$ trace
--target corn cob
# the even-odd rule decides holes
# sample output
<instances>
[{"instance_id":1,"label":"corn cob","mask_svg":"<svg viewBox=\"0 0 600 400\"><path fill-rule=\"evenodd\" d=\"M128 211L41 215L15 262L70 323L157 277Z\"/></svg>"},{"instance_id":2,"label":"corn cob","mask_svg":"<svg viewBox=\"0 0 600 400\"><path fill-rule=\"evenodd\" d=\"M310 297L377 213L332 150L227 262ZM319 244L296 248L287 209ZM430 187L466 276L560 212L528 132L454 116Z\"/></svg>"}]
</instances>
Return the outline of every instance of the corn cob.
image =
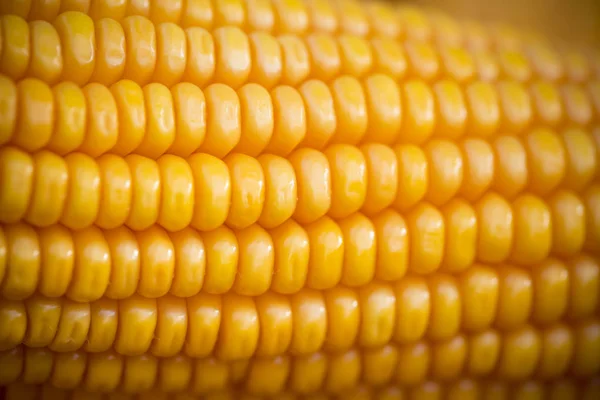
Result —
<instances>
[{"instance_id":1,"label":"corn cob","mask_svg":"<svg viewBox=\"0 0 600 400\"><path fill-rule=\"evenodd\" d=\"M0 5L0 397L11 399L553 399L598 398L600 386L600 53L591 49L567 48L503 25L462 24L438 11L350 0L4 0Z\"/></svg>"}]
</instances>

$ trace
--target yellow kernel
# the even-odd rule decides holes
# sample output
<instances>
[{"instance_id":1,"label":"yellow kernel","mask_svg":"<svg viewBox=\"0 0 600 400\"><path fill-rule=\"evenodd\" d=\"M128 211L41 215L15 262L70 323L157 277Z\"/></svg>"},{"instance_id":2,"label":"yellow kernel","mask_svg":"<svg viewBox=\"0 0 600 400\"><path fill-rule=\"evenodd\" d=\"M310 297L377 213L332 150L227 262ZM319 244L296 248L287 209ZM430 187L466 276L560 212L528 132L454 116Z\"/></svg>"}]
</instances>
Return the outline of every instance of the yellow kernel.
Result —
<instances>
[{"instance_id":1,"label":"yellow kernel","mask_svg":"<svg viewBox=\"0 0 600 400\"><path fill-rule=\"evenodd\" d=\"M343 233L338 224L328 217L324 217L304 227L308 235L309 246L310 248L309 267L306 284L309 288L320 290L332 288L340 282L342 276L344 259L344 252Z\"/></svg>"},{"instance_id":2,"label":"yellow kernel","mask_svg":"<svg viewBox=\"0 0 600 400\"><path fill-rule=\"evenodd\" d=\"M521 328L511 332L507 332L503 338L503 344L498 364L498 373L500 377L509 381L520 380L530 376L533 372L539 360L541 353L541 340L538 332L530 326L526 325Z\"/></svg>"},{"instance_id":3,"label":"yellow kernel","mask_svg":"<svg viewBox=\"0 0 600 400\"><path fill-rule=\"evenodd\" d=\"M306 115L306 136L299 146L305 146L320 150L327 145L336 130L337 122L333 97L329 88L324 82L316 80L309 80L300 86L298 90L303 99ZM367 103L369 93L367 91Z\"/></svg>"},{"instance_id":4,"label":"yellow kernel","mask_svg":"<svg viewBox=\"0 0 600 400\"><path fill-rule=\"evenodd\" d=\"M441 274L433 274L428 277L428 281L431 303L431 311L429 324L427 330L427 336L432 340L445 340L451 338L458 333L461 323L462 301L457 280L451 275Z\"/></svg>"},{"instance_id":5,"label":"yellow kernel","mask_svg":"<svg viewBox=\"0 0 600 400\"><path fill-rule=\"evenodd\" d=\"M552 216L552 230L553 234L552 247L552 252L558 256L569 256L577 254L581 249L584 243L586 234L585 219L585 207L582 201L574 192L565 190L559 190L552 195L548 200L549 206Z\"/></svg>"},{"instance_id":6,"label":"yellow kernel","mask_svg":"<svg viewBox=\"0 0 600 400\"><path fill-rule=\"evenodd\" d=\"M497 263L506 260L510 253L513 242L514 219L512 210L509 203L505 199L493 192L490 192L481 197L474 207L477 215L478 225L478 234L477 259L483 262L492 263Z\"/></svg>"},{"instance_id":7,"label":"yellow kernel","mask_svg":"<svg viewBox=\"0 0 600 400\"><path fill-rule=\"evenodd\" d=\"M511 260L518 264L525 265L530 265L538 263L545 259L549 254L552 244L552 218L551 210L543 200L535 196L528 194L523 194L515 199L512 204L514 221L514 243L511 255Z\"/></svg>"},{"instance_id":8,"label":"yellow kernel","mask_svg":"<svg viewBox=\"0 0 600 400\"><path fill-rule=\"evenodd\" d=\"M361 210L367 215L371 216L381 211L390 206L396 197L398 184L398 161L394 152L391 148L380 144L367 144L360 147L366 162L366 177L367 184L365 200Z\"/></svg>"},{"instance_id":9,"label":"yellow kernel","mask_svg":"<svg viewBox=\"0 0 600 400\"><path fill-rule=\"evenodd\" d=\"M19 115L17 120L16 131L12 138L11 142L29 152L38 150L46 146L50 140L53 131L55 102L54 101L53 94L49 87L40 80L32 78L27 78L20 81L17 85Z\"/></svg>"},{"instance_id":10,"label":"yellow kernel","mask_svg":"<svg viewBox=\"0 0 600 400\"><path fill-rule=\"evenodd\" d=\"M301 38L295 35L288 34L277 37L281 48L282 58L282 70L281 83L287 85L296 86L308 78L310 71L310 54L309 50Z\"/></svg>"},{"instance_id":11,"label":"yellow kernel","mask_svg":"<svg viewBox=\"0 0 600 400\"><path fill-rule=\"evenodd\" d=\"M240 101L236 92L230 87L219 83L215 83L206 88L204 91L206 102L206 120L207 122L205 139L199 149L201 152L205 152L222 159L225 156L239 143L241 134L241 120Z\"/></svg>"},{"instance_id":12,"label":"yellow kernel","mask_svg":"<svg viewBox=\"0 0 600 400\"><path fill-rule=\"evenodd\" d=\"M464 98L460 87L456 82L448 80L443 80L432 85L436 100L436 113L439 117L436 128L435 134L448 139L456 139L464 134L467 120L467 110Z\"/></svg>"},{"instance_id":13,"label":"yellow kernel","mask_svg":"<svg viewBox=\"0 0 600 400\"><path fill-rule=\"evenodd\" d=\"M213 37L208 31L200 27L190 27L185 30L187 47L187 61L186 68L182 78L200 87L203 87L212 80L214 75L216 66L215 45Z\"/></svg>"},{"instance_id":14,"label":"yellow kernel","mask_svg":"<svg viewBox=\"0 0 600 400\"><path fill-rule=\"evenodd\" d=\"M156 65L157 57L156 34L155 27L149 19L138 14L127 17L121 22L125 33L126 53L126 60L123 78L132 80L140 85L144 85L150 82Z\"/></svg>"},{"instance_id":15,"label":"yellow kernel","mask_svg":"<svg viewBox=\"0 0 600 400\"><path fill-rule=\"evenodd\" d=\"M529 188L534 192L541 195L546 195L558 186L564 179L566 167L566 156L564 147L559 137L554 131L544 128L539 128L532 131L525 136L524 144L527 154L527 169L530 176L529 183Z\"/></svg>"},{"instance_id":16,"label":"yellow kernel","mask_svg":"<svg viewBox=\"0 0 600 400\"><path fill-rule=\"evenodd\" d=\"M462 273L459 278L459 285L462 297L462 325L465 330L472 332L480 332L490 327L493 322L496 315L497 305L499 293L499 278L494 268L483 265L476 264Z\"/></svg>"},{"instance_id":17,"label":"yellow kernel","mask_svg":"<svg viewBox=\"0 0 600 400\"><path fill-rule=\"evenodd\" d=\"M216 82L223 83L228 85L235 89L241 86L247 80L251 70L250 43L247 36L241 29L231 26L218 28L213 34L215 49L215 73L214 78Z\"/></svg>"},{"instance_id":18,"label":"yellow kernel","mask_svg":"<svg viewBox=\"0 0 600 400\"><path fill-rule=\"evenodd\" d=\"M532 316L533 320L540 324L546 324L557 321L563 316L567 309L569 294L569 272L564 263L556 259L549 258L537 265L532 269L533 297L533 303Z\"/></svg>"},{"instance_id":19,"label":"yellow kernel","mask_svg":"<svg viewBox=\"0 0 600 400\"><path fill-rule=\"evenodd\" d=\"M263 210L265 199L265 176L260 162L254 158L242 154L232 153L224 160L227 165L231 179L231 204L226 221L227 225L232 228L241 229L246 228L258 220Z\"/></svg>"},{"instance_id":20,"label":"yellow kernel","mask_svg":"<svg viewBox=\"0 0 600 400\"><path fill-rule=\"evenodd\" d=\"M296 89L290 86L281 85L271 91L271 96L273 107L273 134L269 143L265 149L266 152L282 156L288 156L304 139L307 133L306 114L304 103L301 95Z\"/></svg>"},{"instance_id":21,"label":"yellow kernel","mask_svg":"<svg viewBox=\"0 0 600 400\"><path fill-rule=\"evenodd\" d=\"M29 206L34 189L34 178L35 168L34 159L28 154L14 147L2 147L0 150L0 175L2 183L0 190L0 220L5 223L15 223L22 219L25 215Z\"/></svg>"},{"instance_id":22,"label":"yellow kernel","mask_svg":"<svg viewBox=\"0 0 600 400\"><path fill-rule=\"evenodd\" d=\"M423 199L428 189L429 182L428 161L424 152L421 148L413 145L400 145L393 148L398 162L398 189L394 205L399 211L404 211L410 208Z\"/></svg>"},{"instance_id":23,"label":"yellow kernel","mask_svg":"<svg viewBox=\"0 0 600 400\"><path fill-rule=\"evenodd\" d=\"M294 168L296 176L298 199L295 211L293 216L299 222L303 224L310 223L315 221L326 214L330 210L332 199L332 180L328 158L321 152L311 149L302 148L297 150L290 155L289 160Z\"/></svg>"},{"instance_id":24,"label":"yellow kernel","mask_svg":"<svg viewBox=\"0 0 600 400\"><path fill-rule=\"evenodd\" d=\"M156 32L156 51L157 55L156 66L153 76L153 81L163 84L170 87L179 82L185 71L187 60L187 43L185 33L182 28L173 23L167 22L158 25Z\"/></svg>"},{"instance_id":25,"label":"yellow kernel","mask_svg":"<svg viewBox=\"0 0 600 400\"><path fill-rule=\"evenodd\" d=\"M57 223L63 211L64 204L66 199L68 182L68 174L67 165L61 157L47 151L42 151L33 155L33 159L35 166L35 175L31 199L25 219L30 223L36 226L47 226Z\"/></svg>"},{"instance_id":26,"label":"yellow kernel","mask_svg":"<svg viewBox=\"0 0 600 400\"><path fill-rule=\"evenodd\" d=\"M477 242L477 221L475 211L467 202L461 199L453 199L440 209L444 217L445 231L445 245L444 258L441 267L442 270L449 272L458 272L464 270L472 264L476 256Z\"/></svg>"},{"instance_id":27,"label":"yellow kernel","mask_svg":"<svg viewBox=\"0 0 600 400\"><path fill-rule=\"evenodd\" d=\"M60 38L54 27L49 23L45 21L34 21L29 24L31 47L31 58L29 62L28 76L39 79L49 84L54 84L59 78L62 72L63 66L63 59L62 59Z\"/></svg>"},{"instance_id":28,"label":"yellow kernel","mask_svg":"<svg viewBox=\"0 0 600 400\"><path fill-rule=\"evenodd\" d=\"M370 219L359 213L355 213L340 221L339 226L342 232L344 245L344 261L341 282L344 285L350 287L359 287L367 284L372 281L375 273L376 251L376 239L374 226Z\"/></svg>"},{"instance_id":29,"label":"yellow kernel","mask_svg":"<svg viewBox=\"0 0 600 400\"><path fill-rule=\"evenodd\" d=\"M425 81L430 81L436 78L440 69L437 54L432 44L425 42L408 40L405 44L405 52L406 52L409 69L408 73L414 78L422 79Z\"/></svg>"},{"instance_id":30,"label":"yellow kernel","mask_svg":"<svg viewBox=\"0 0 600 400\"><path fill-rule=\"evenodd\" d=\"M117 20L106 18L95 20L96 52L96 63L90 81L101 83L105 85L111 85L118 81L124 74L126 62L126 41L125 32L121 24Z\"/></svg>"},{"instance_id":31,"label":"yellow kernel","mask_svg":"<svg viewBox=\"0 0 600 400\"><path fill-rule=\"evenodd\" d=\"M583 254L575 257L566 263L569 269L569 280L570 288L569 303L567 311L568 317L573 320L582 319L592 315L597 308L600 301L600 286L598 285L600 281L600 265L597 260L587 255Z\"/></svg>"},{"instance_id":32,"label":"yellow kernel","mask_svg":"<svg viewBox=\"0 0 600 400\"><path fill-rule=\"evenodd\" d=\"M275 259L273 279L271 285L272 290L281 294L290 294L299 291L305 284L308 272L309 254L309 240L307 232L297 223L292 220L288 220L269 232L273 240L274 254Z\"/></svg>"},{"instance_id":33,"label":"yellow kernel","mask_svg":"<svg viewBox=\"0 0 600 400\"><path fill-rule=\"evenodd\" d=\"M337 124L335 133L332 138L331 143L345 143L354 145L360 142L366 133L368 125L367 103L363 87L357 79L350 76L344 75L335 79L330 85L330 89L332 94L337 120Z\"/></svg>"},{"instance_id":34,"label":"yellow kernel","mask_svg":"<svg viewBox=\"0 0 600 400\"><path fill-rule=\"evenodd\" d=\"M2 15L0 18L2 49L0 60L0 71L8 77L14 80L18 80L24 77L28 68L32 54L30 34L30 30L26 21L16 15ZM60 42L67 45L67 51L69 42L64 42L62 37ZM70 61L68 58L69 53L67 53L67 62ZM58 27L59 34L60 36L60 31Z\"/></svg>"},{"instance_id":35,"label":"yellow kernel","mask_svg":"<svg viewBox=\"0 0 600 400\"><path fill-rule=\"evenodd\" d=\"M187 157L198 149L203 142L206 134L206 101L203 92L196 86L190 83L183 82L177 84L171 88L175 118L176 134L173 142L167 152L173 154L183 157Z\"/></svg>"},{"instance_id":36,"label":"yellow kernel","mask_svg":"<svg viewBox=\"0 0 600 400\"><path fill-rule=\"evenodd\" d=\"M388 208L380 213L372 219L375 229L376 243L377 247L376 266L376 277L384 281L396 281L405 275L408 269L409 255L409 240L407 227L404 219L400 214Z\"/></svg>"},{"instance_id":37,"label":"yellow kernel","mask_svg":"<svg viewBox=\"0 0 600 400\"><path fill-rule=\"evenodd\" d=\"M463 177L463 158L459 147L451 141L440 139L434 139L427 143L424 150L428 161L429 183L429 190L424 198L436 206L440 206L444 204L455 196L462 185Z\"/></svg>"},{"instance_id":38,"label":"yellow kernel","mask_svg":"<svg viewBox=\"0 0 600 400\"><path fill-rule=\"evenodd\" d=\"M502 119L501 123L502 127L506 132L518 134L522 133L532 122L532 110L531 99L528 93L522 84L516 81L501 81L496 86L497 88L499 101L502 112Z\"/></svg>"},{"instance_id":39,"label":"yellow kernel","mask_svg":"<svg viewBox=\"0 0 600 400\"><path fill-rule=\"evenodd\" d=\"M470 117L467 124L467 131L476 136L480 136L486 138L496 133L499 126L501 114L500 109L500 102L498 93L495 87L489 83L480 81L476 81L468 85L466 89L467 112L469 113Z\"/></svg>"},{"instance_id":40,"label":"yellow kernel","mask_svg":"<svg viewBox=\"0 0 600 400\"><path fill-rule=\"evenodd\" d=\"M346 217L360 209L363 205L366 197L367 187L367 170L365 157L359 149L353 146L352 145L333 145L327 148L324 153L328 160L331 173L331 206L329 210L329 215L333 218L339 219Z\"/></svg>"}]
</instances>

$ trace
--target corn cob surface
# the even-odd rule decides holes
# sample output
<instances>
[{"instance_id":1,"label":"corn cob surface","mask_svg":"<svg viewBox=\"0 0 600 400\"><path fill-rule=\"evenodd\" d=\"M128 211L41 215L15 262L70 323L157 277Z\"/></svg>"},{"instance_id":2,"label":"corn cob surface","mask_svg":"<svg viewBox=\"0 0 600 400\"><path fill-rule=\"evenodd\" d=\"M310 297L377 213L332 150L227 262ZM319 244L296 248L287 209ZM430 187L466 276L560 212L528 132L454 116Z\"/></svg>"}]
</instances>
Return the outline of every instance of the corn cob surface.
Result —
<instances>
[{"instance_id":1,"label":"corn cob surface","mask_svg":"<svg viewBox=\"0 0 600 400\"><path fill-rule=\"evenodd\" d=\"M428 7L363 0L0 0L0 398L10 400L326 400L600 399L600 48L597 43L565 43L526 29L491 22L464 20Z\"/></svg>"}]
</instances>

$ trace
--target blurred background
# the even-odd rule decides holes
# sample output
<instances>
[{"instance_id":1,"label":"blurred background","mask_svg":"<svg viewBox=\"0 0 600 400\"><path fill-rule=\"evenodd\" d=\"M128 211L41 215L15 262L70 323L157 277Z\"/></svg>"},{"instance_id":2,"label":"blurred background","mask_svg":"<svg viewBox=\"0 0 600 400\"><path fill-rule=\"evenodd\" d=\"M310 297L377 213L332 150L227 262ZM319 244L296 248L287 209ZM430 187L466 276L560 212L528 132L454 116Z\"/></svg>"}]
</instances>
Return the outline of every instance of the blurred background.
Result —
<instances>
[{"instance_id":1,"label":"blurred background","mask_svg":"<svg viewBox=\"0 0 600 400\"><path fill-rule=\"evenodd\" d=\"M462 0L412 0L408 3L438 7L456 17L464 17L482 21L500 21L514 24L520 27L530 27L545 34L556 40L575 41L597 46L600 42L600 0Z\"/></svg>"}]
</instances>

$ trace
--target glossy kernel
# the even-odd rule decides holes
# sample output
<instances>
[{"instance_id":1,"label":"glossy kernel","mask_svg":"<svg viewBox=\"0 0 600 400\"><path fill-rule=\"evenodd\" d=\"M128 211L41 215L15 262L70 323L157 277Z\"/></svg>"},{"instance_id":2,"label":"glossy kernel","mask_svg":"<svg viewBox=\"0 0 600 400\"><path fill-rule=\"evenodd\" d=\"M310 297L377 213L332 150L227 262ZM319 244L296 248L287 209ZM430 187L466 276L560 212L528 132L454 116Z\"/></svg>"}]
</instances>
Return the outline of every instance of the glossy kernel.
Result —
<instances>
[{"instance_id":1,"label":"glossy kernel","mask_svg":"<svg viewBox=\"0 0 600 400\"><path fill-rule=\"evenodd\" d=\"M32 54L30 35L30 30L26 21L17 15L2 15L0 18L2 37L2 52L0 58L0 71L8 77L14 80L23 78L26 73Z\"/></svg>"},{"instance_id":2,"label":"glossy kernel","mask_svg":"<svg viewBox=\"0 0 600 400\"><path fill-rule=\"evenodd\" d=\"M598 162L597 155L594 151L594 147L593 138L586 131L578 129L570 129L562 133L561 137L565 151L566 168L565 172L564 183L567 188L577 191L584 189L591 181L594 175L594 171L598 170Z\"/></svg>"},{"instance_id":3,"label":"glossy kernel","mask_svg":"<svg viewBox=\"0 0 600 400\"><path fill-rule=\"evenodd\" d=\"M466 138L460 145L463 163L463 178L461 188L459 192L466 200L474 201L481 197L493 184L495 180L496 166L495 168L496 161L493 147L487 142L481 139L475 138Z\"/></svg>"},{"instance_id":4,"label":"glossy kernel","mask_svg":"<svg viewBox=\"0 0 600 400\"><path fill-rule=\"evenodd\" d=\"M241 135L241 113L240 101L238 96L232 88L223 84L217 83L211 85L204 90L204 94L206 99L206 113L207 118L206 135L204 141L200 147L200 152L205 152L219 158L223 158L239 143Z\"/></svg>"},{"instance_id":5,"label":"glossy kernel","mask_svg":"<svg viewBox=\"0 0 600 400\"><path fill-rule=\"evenodd\" d=\"M455 144L447 140L439 139L435 139L428 142L425 146L424 150L428 161L429 183L429 190L424 198L436 206L440 206L444 204L456 195L462 184L464 171L463 162L463 158L459 147Z\"/></svg>"},{"instance_id":6,"label":"glossy kernel","mask_svg":"<svg viewBox=\"0 0 600 400\"><path fill-rule=\"evenodd\" d=\"M393 148L398 162L398 188L396 198L394 202L394 207L401 211L406 211L423 199L428 189L429 181L429 167L425 152L420 147L413 145L400 145Z\"/></svg>"},{"instance_id":7,"label":"glossy kernel","mask_svg":"<svg viewBox=\"0 0 600 400\"><path fill-rule=\"evenodd\" d=\"M239 28L232 26L227 26L216 29L213 34L215 49L215 72L214 79L218 82L226 84L236 89L246 82L251 70L250 46L247 35Z\"/></svg>"},{"instance_id":8,"label":"glossy kernel","mask_svg":"<svg viewBox=\"0 0 600 400\"><path fill-rule=\"evenodd\" d=\"M483 262L492 263L502 262L508 258L514 241L514 219L513 212L508 202L500 196L493 192L489 192L482 197L474 206L477 215L478 227L477 259Z\"/></svg>"},{"instance_id":9,"label":"glossy kernel","mask_svg":"<svg viewBox=\"0 0 600 400\"><path fill-rule=\"evenodd\" d=\"M551 211L546 202L536 196L525 194L520 196L512 203L514 223L514 242L511 254L511 259L518 264L525 265L530 265L541 262L548 256L552 245L553 237L553 223Z\"/></svg>"},{"instance_id":10,"label":"glossy kernel","mask_svg":"<svg viewBox=\"0 0 600 400\"><path fill-rule=\"evenodd\" d=\"M237 276L233 288L235 292L241 295L252 296L260 295L268 290L271 284L271 280L273 275L274 259L273 243L270 235L257 224L237 231L236 236L239 249L239 258L237 268Z\"/></svg>"},{"instance_id":11,"label":"glossy kernel","mask_svg":"<svg viewBox=\"0 0 600 400\"><path fill-rule=\"evenodd\" d=\"M292 220L288 220L269 232L273 240L274 258L274 271L271 286L272 290L281 294L290 294L299 291L304 285L307 277L309 257L309 247L308 234L299 224Z\"/></svg>"},{"instance_id":12,"label":"glossy kernel","mask_svg":"<svg viewBox=\"0 0 600 400\"><path fill-rule=\"evenodd\" d=\"M504 265L498 268L499 285L498 306L495 324L499 329L506 330L510 330L521 327L529 318L533 308L534 296L534 286L532 278L529 273L522 269L508 265Z\"/></svg>"},{"instance_id":13,"label":"glossy kernel","mask_svg":"<svg viewBox=\"0 0 600 400\"><path fill-rule=\"evenodd\" d=\"M460 328L462 309L462 301L457 281L454 277L444 274L434 274L429 277L428 281L431 303L431 310L430 319L427 330L427 337L433 340L442 340L450 338L456 334Z\"/></svg>"},{"instance_id":14,"label":"glossy kernel","mask_svg":"<svg viewBox=\"0 0 600 400\"><path fill-rule=\"evenodd\" d=\"M333 145L327 148L324 153L328 159L331 172L331 187L332 199L329 211L330 216L337 219L346 217L358 210L363 206L366 197L367 187L367 170L365 157L359 149L353 146L352 145Z\"/></svg>"},{"instance_id":15,"label":"glossy kernel","mask_svg":"<svg viewBox=\"0 0 600 400\"><path fill-rule=\"evenodd\" d=\"M330 85L330 89L333 97L334 107L337 117L337 122L336 131L332 138L331 143L343 143L355 145L360 142L366 133L368 125L368 121L367 106L364 89L358 80L350 76L344 75L335 79Z\"/></svg>"},{"instance_id":16,"label":"glossy kernel","mask_svg":"<svg viewBox=\"0 0 600 400\"><path fill-rule=\"evenodd\" d=\"M123 78L132 80L141 85L149 83L155 69L157 57L156 33L154 24L148 19L138 14L124 18L121 24L125 33L126 53L126 63Z\"/></svg>"},{"instance_id":17,"label":"glossy kernel","mask_svg":"<svg viewBox=\"0 0 600 400\"><path fill-rule=\"evenodd\" d=\"M553 234L552 243L552 252L558 256L569 256L577 254L581 249L584 243L586 234L585 220L586 218L585 207L578 195L571 191L563 190L559 190L552 195L548 200L548 204L552 215L552 230Z\"/></svg>"},{"instance_id":18,"label":"glossy kernel","mask_svg":"<svg viewBox=\"0 0 600 400\"><path fill-rule=\"evenodd\" d=\"M541 324L554 322L563 316L567 309L569 294L569 271L564 263L556 259L549 258L532 269L533 297L533 308L532 316L535 321Z\"/></svg>"},{"instance_id":19,"label":"glossy kernel","mask_svg":"<svg viewBox=\"0 0 600 400\"><path fill-rule=\"evenodd\" d=\"M491 326L496 316L499 292L499 278L494 268L479 264L475 264L460 275L458 279L462 297L461 301L462 305L462 327L466 330L472 332L479 332L483 331Z\"/></svg>"},{"instance_id":20,"label":"glossy kernel","mask_svg":"<svg viewBox=\"0 0 600 400\"><path fill-rule=\"evenodd\" d=\"M265 199L265 174L259 161L251 157L241 154L233 153L224 160L228 167L231 178L231 204L226 222L231 228L241 229L245 228L256 222L259 218L263 210Z\"/></svg>"},{"instance_id":21,"label":"glossy kernel","mask_svg":"<svg viewBox=\"0 0 600 400\"><path fill-rule=\"evenodd\" d=\"M498 363L497 372L500 377L509 381L520 380L530 375L534 370L539 360L542 349L542 344L539 334L530 326L527 325L519 329L508 333L503 339L503 344Z\"/></svg>"},{"instance_id":22,"label":"glossy kernel","mask_svg":"<svg viewBox=\"0 0 600 400\"><path fill-rule=\"evenodd\" d=\"M331 288L340 282L343 270L344 254L344 248L343 233L339 226L333 220L328 217L324 217L304 227L308 235L310 251L308 276L306 282L308 287L319 290Z\"/></svg>"},{"instance_id":23,"label":"glossy kernel","mask_svg":"<svg viewBox=\"0 0 600 400\"><path fill-rule=\"evenodd\" d=\"M62 80L71 80L79 85L84 85L89 81L95 68L96 52L95 29L93 19L83 13L74 11L68 11L61 14L54 20L53 25L59 35L62 51L63 64L62 75Z\"/></svg>"},{"instance_id":24,"label":"glossy kernel","mask_svg":"<svg viewBox=\"0 0 600 400\"><path fill-rule=\"evenodd\" d=\"M523 190L524 190L528 182L530 162L526 147L520 139L510 136L500 136L492 142L495 157L494 172L494 179L491 187L502 195L509 199L513 198Z\"/></svg>"},{"instance_id":25,"label":"glossy kernel","mask_svg":"<svg viewBox=\"0 0 600 400\"><path fill-rule=\"evenodd\" d=\"M462 271L471 266L476 256L477 244L477 220L475 210L465 201L461 199L453 199L440 210L444 216L445 232L445 244L444 257L442 262L441 269L448 272L457 272Z\"/></svg>"},{"instance_id":26,"label":"glossy kernel","mask_svg":"<svg viewBox=\"0 0 600 400\"><path fill-rule=\"evenodd\" d=\"M469 117L466 130L476 136L480 136L485 138L489 137L495 133L499 127L501 115L499 94L496 89L492 84L485 82L473 82L467 86L465 91L467 104L467 112L469 112Z\"/></svg>"},{"instance_id":27,"label":"glossy kernel","mask_svg":"<svg viewBox=\"0 0 600 400\"><path fill-rule=\"evenodd\" d=\"M116 19L104 18L95 21L95 35L97 55L93 73L89 80L107 85L112 85L122 77L125 70L126 60L126 41L125 32L122 26ZM94 4L101 3L96 1Z\"/></svg>"},{"instance_id":28,"label":"glossy kernel","mask_svg":"<svg viewBox=\"0 0 600 400\"><path fill-rule=\"evenodd\" d=\"M582 319L592 315L597 308L600 301L600 265L598 260L584 254L575 257L566 264L569 269L569 284L570 288L569 303L567 311L567 315L571 320Z\"/></svg>"},{"instance_id":29,"label":"glossy kernel","mask_svg":"<svg viewBox=\"0 0 600 400\"><path fill-rule=\"evenodd\" d=\"M372 219L375 231L376 244L377 248L375 274L376 278L385 281L396 281L405 275L408 269L409 259L409 233L405 219L398 213L390 209L380 213Z\"/></svg>"},{"instance_id":30,"label":"glossy kernel","mask_svg":"<svg viewBox=\"0 0 600 400\"><path fill-rule=\"evenodd\" d=\"M434 97L434 93L425 82L418 80L409 80L401 87L403 110L403 122L399 140L404 143L409 143L419 145L423 143L432 135L436 121L436 117Z\"/></svg>"},{"instance_id":31,"label":"glossy kernel","mask_svg":"<svg viewBox=\"0 0 600 400\"><path fill-rule=\"evenodd\" d=\"M443 80L433 84L433 89L436 101L436 115L440 117L437 121L436 134L442 137L450 139L456 139L464 134L467 122L467 109L465 99L458 83L448 80Z\"/></svg>"},{"instance_id":32,"label":"glossy kernel","mask_svg":"<svg viewBox=\"0 0 600 400\"><path fill-rule=\"evenodd\" d=\"M328 158L321 152L311 149L302 148L297 150L290 155L289 160L294 168L296 176L298 199L295 211L293 216L300 223L304 224L313 222L326 214L330 209L332 202L332 183L331 172Z\"/></svg>"},{"instance_id":33,"label":"glossy kernel","mask_svg":"<svg viewBox=\"0 0 600 400\"><path fill-rule=\"evenodd\" d=\"M446 228L443 216L438 209L427 203L420 203L407 215L407 225L410 241L410 256L409 269L413 272L421 274L431 273L439 268L443 259L445 242L445 232Z\"/></svg>"},{"instance_id":34,"label":"glossy kernel","mask_svg":"<svg viewBox=\"0 0 600 400\"><path fill-rule=\"evenodd\" d=\"M298 91L290 86L278 86L270 92L273 106L273 134L268 144L265 149L266 152L286 157L303 141L307 133L306 112L302 97Z\"/></svg>"},{"instance_id":35,"label":"glossy kernel","mask_svg":"<svg viewBox=\"0 0 600 400\"><path fill-rule=\"evenodd\" d=\"M369 216L376 214L391 205L396 197L398 185L398 161L394 152L391 148L380 144L368 144L360 147L366 162L366 173L367 186L365 200L362 207L362 211Z\"/></svg>"},{"instance_id":36,"label":"glossy kernel","mask_svg":"<svg viewBox=\"0 0 600 400\"><path fill-rule=\"evenodd\" d=\"M418 277L405 277L394 286L394 290L396 298L396 320L393 337L394 340L400 343L411 343L421 339L425 334L430 317L431 303L431 296L427 282L424 278Z\"/></svg>"},{"instance_id":37,"label":"glossy kernel","mask_svg":"<svg viewBox=\"0 0 600 400\"><path fill-rule=\"evenodd\" d=\"M364 84L368 116L368 124L366 133L363 139L366 142L373 142L387 144L391 144L397 141L401 126L402 114L402 106L399 87L390 77L382 74L375 74L370 76L365 80Z\"/></svg>"},{"instance_id":38,"label":"glossy kernel","mask_svg":"<svg viewBox=\"0 0 600 400\"><path fill-rule=\"evenodd\" d=\"M36 167L33 157L21 150L13 147L4 147L0 149L0 174L2 185L0 188L0 220L5 223L13 223L18 221L24 217L27 211L34 189L34 175Z\"/></svg>"}]
</instances>

